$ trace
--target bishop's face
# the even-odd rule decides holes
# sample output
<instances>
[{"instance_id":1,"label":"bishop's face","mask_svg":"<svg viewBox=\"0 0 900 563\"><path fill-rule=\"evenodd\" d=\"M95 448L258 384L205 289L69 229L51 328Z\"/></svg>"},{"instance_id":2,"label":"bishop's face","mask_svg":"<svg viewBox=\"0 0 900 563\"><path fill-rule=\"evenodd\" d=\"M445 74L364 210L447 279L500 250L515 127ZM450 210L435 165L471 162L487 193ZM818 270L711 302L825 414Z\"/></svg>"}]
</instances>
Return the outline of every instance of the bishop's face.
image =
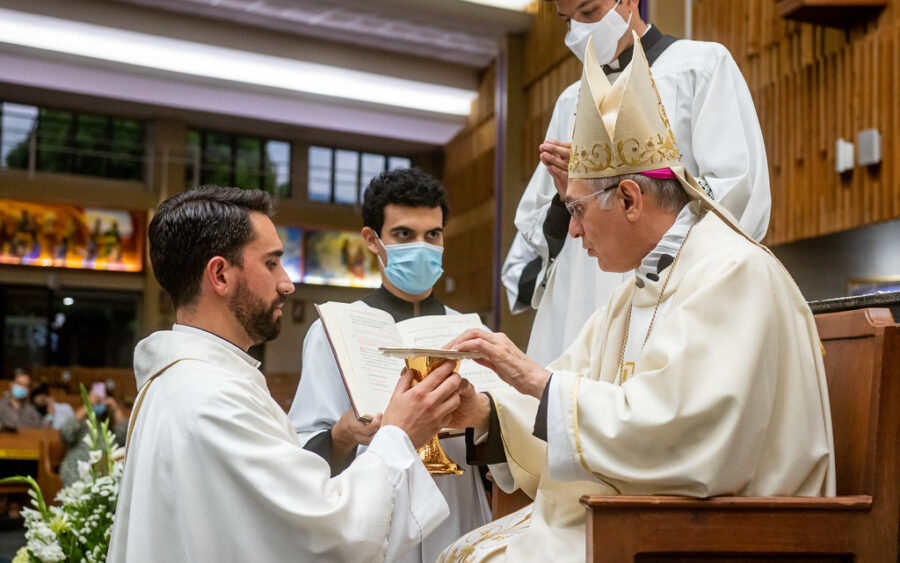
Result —
<instances>
[{"instance_id":1,"label":"bishop's face","mask_svg":"<svg viewBox=\"0 0 900 563\"><path fill-rule=\"evenodd\" d=\"M257 344L276 338L280 332L285 296L294 291L294 286L281 264L280 259L283 252L282 244L270 219L261 213L251 212L251 219L254 229L255 237L243 250L241 269L241 274L236 283L236 289L229 299L229 307L236 318L252 341Z\"/></svg>"},{"instance_id":2,"label":"bishop's face","mask_svg":"<svg viewBox=\"0 0 900 563\"><path fill-rule=\"evenodd\" d=\"M616 186L600 194L592 184L582 179L569 179L566 195L567 202L572 202L584 198L570 213L569 234L575 238L580 238L583 247L589 255L597 259L598 264L601 269L608 272L627 272L635 268L635 254L629 241L632 225L626 218L623 200L620 194L620 186ZM610 196L613 191L611 205L607 210L600 205ZM637 263L641 262L638 255Z\"/></svg>"}]
</instances>

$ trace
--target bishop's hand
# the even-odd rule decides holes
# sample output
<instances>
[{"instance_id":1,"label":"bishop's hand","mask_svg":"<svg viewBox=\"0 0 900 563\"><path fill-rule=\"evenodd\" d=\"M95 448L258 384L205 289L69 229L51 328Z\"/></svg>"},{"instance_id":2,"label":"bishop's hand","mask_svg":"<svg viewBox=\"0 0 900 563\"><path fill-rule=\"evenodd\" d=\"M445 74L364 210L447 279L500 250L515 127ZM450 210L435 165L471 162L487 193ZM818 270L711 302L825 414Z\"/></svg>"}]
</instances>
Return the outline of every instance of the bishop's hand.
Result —
<instances>
[{"instance_id":1,"label":"bishop's hand","mask_svg":"<svg viewBox=\"0 0 900 563\"><path fill-rule=\"evenodd\" d=\"M512 386L521 393L533 396L539 399L551 375L550 371L543 368L525 355L505 334L486 331L481 329L469 329L447 344L444 348L468 352L478 352L485 356L474 361L491 369L504 381Z\"/></svg>"},{"instance_id":2,"label":"bishop's hand","mask_svg":"<svg viewBox=\"0 0 900 563\"><path fill-rule=\"evenodd\" d=\"M487 431L490 417L490 401L484 393L479 393L469 381L463 379L459 389L460 405L452 414L447 427L456 429L473 428L478 432Z\"/></svg>"}]
</instances>

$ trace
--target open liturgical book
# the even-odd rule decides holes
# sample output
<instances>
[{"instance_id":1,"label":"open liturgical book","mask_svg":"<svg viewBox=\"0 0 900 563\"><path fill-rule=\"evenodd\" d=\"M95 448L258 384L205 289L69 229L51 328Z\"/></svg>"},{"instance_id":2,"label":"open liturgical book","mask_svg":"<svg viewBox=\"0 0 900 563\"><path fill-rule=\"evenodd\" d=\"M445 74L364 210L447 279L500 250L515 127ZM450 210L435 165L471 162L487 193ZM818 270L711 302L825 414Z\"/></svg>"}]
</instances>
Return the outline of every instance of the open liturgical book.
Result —
<instances>
[{"instance_id":1,"label":"open liturgical book","mask_svg":"<svg viewBox=\"0 0 900 563\"><path fill-rule=\"evenodd\" d=\"M405 364L399 349L415 348L425 352L441 347L469 328L484 328L477 314L421 316L396 323L388 312L363 305L328 302L316 307L335 356L341 375L355 413L360 420L369 420L386 408ZM456 352L462 360L458 371L479 391L509 387L494 372L469 359L474 355ZM455 354L444 350L442 355L449 357Z\"/></svg>"}]
</instances>

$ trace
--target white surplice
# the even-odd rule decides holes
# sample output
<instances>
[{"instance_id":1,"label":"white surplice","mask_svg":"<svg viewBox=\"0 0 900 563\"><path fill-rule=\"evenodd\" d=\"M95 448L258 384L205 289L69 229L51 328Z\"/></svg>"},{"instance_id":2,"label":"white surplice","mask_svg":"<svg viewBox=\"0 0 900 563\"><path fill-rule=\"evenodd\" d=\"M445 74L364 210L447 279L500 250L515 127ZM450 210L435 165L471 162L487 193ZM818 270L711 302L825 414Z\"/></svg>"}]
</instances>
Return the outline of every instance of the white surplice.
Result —
<instances>
[{"instance_id":1,"label":"white surplice","mask_svg":"<svg viewBox=\"0 0 900 563\"><path fill-rule=\"evenodd\" d=\"M328 464L317 455L302 448L287 416L271 397L257 362L237 347L208 332L177 325L170 331L158 331L139 343L133 356L138 387L167 365L181 359L151 383L137 415L121 485L108 562L141 562L346 561L394 561L432 531L447 515L449 509L405 433L393 425L378 430L369 449L342 474L331 479Z\"/></svg>"},{"instance_id":2,"label":"white surplice","mask_svg":"<svg viewBox=\"0 0 900 563\"><path fill-rule=\"evenodd\" d=\"M660 245L682 238L684 244L680 257L654 280L629 280L616 290L608 305L594 314L570 348L548 367L553 373L548 390L547 442L533 436L538 400L511 391L493 392L507 463L495 466L495 481L507 492L519 487L536 500L530 507L468 534L446 552L442 561L583 561L585 557L585 508L579 504L580 495L789 496L834 496L835 476L828 392L815 321L802 295L782 265L764 248L750 242L711 213L704 214L684 240L688 225L700 208L693 202L680 216ZM621 385L616 384L625 327L629 326L627 361L634 361L634 374ZM649 338L644 343L656 305L660 304Z\"/></svg>"},{"instance_id":3,"label":"white surplice","mask_svg":"<svg viewBox=\"0 0 900 563\"><path fill-rule=\"evenodd\" d=\"M683 152L682 163L692 175L710 188L714 198L730 211L754 239L761 240L767 231L770 211L769 177L765 148L752 97L738 67L725 47L717 43L679 40L668 47L650 67L678 146ZM544 226L551 201L557 192L551 177L543 164L539 163L519 203L515 219L517 233L503 266L502 278L513 313L524 311L528 306L518 302L519 282L526 265L541 257L540 268L530 305L537 310L527 351L530 358L545 366L558 357L574 339L590 316L607 302L614 289L630 274L607 273L598 269L596 259L589 257L578 240L567 236L559 254L551 261ZM557 99L545 138L571 142L575 109L581 81L569 86Z\"/></svg>"},{"instance_id":4,"label":"white surplice","mask_svg":"<svg viewBox=\"0 0 900 563\"><path fill-rule=\"evenodd\" d=\"M341 378L340 372L321 322L317 320L311 326L304 341L302 351L302 375L289 415L300 440L304 444L315 436L333 427L336 422L351 406L349 398ZM466 472L462 475L446 475L433 477L449 507L450 516L415 548L411 550L401 559L400 563L432 563L447 546L461 535L488 522L491 516L483 484L477 467L466 465L466 449L463 435L441 439L441 445L450 458L462 466ZM364 446L357 446L357 456L368 450ZM459 313L445 306L446 315L455 315ZM356 305L369 306L362 301L356 301Z\"/></svg>"}]
</instances>

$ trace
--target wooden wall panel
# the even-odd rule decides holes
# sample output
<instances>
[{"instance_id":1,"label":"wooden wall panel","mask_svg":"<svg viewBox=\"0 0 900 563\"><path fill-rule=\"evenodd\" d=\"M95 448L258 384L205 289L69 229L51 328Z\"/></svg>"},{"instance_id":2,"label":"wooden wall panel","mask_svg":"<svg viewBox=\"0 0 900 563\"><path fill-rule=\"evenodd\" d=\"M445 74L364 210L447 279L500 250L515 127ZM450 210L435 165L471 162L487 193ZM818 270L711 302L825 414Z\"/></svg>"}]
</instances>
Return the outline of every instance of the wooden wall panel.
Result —
<instances>
[{"instance_id":1,"label":"wooden wall panel","mask_svg":"<svg viewBox=\"0 0 900 563\"><path fill-rule=\"evenodd\" d=\"M878 18L845 30L783 20L777 13L776 0L693 0L693 31L696 39L718 41L728 47L744 74L753 95L767 147L772 187L772 214L767 244L785 243L900 217L900 188L897 167L900 145L897 140L898 120L897 98L900 94L898 44L900 36L899 0L892 0ZM883 163L872 167L857 166L845 174L834 173L835 143L838 137L856 143L859 130L875 127L883 134Z\"/></svg>"},{"instance_id":2,"label":"wooden wall panel","mask_svg":"<svg viewBox=\"0 0 900 563\"><path fill-rule=\"evenodd\" d=\"M493 261L494 219L495 152L497 143L497 124L494 115L494 103L496 83L496 68L492 65L482 76L478 97L474 100L466 128L444 147L444 167L442 179L450 197L451 215L445 230L444 281L451 278L456 282L453 293L446 292L446 285L439 282L435 293L449 305L461 311L481 313L484 320L489 320L492 307L492 283L491 268Z\"/></svg>"},{"instance_id":3,"label":"wooden wall panel","mask_svg":"<svg viewBox=\"0 0 900 563\"><path fill-rule=\"evenodd\" d=\"M564 21L558 16L554 3L543 0L534 0L527 10L536 16L531 30L526 34L523 49L523 86L525 94L527 113L522 133L521 178L523 190L539 161L538 145L544 140L554 105L559 95L567 86L580 79L582 68L581 64L565 45L564 40L566 29Z\"/></svg>"},{"instance_id":4,"label":"wooden wall panel","mask_svg":"<svg viewBox=\"0 0 900 563\"><path fill-rule=\"evenodd\" d=\"M554 3L543 0L534 0L526 10L535 16L533 25L526 35L523 52L523 82L528 85L536 81L569 58L575 59L563 42L566 32L565 22L558 15Z\"/></svg>"},{"instance_id":5,"label":"wooden wall panel","mask_svg":"<svg viewBox=\"0 0 900 563\"><path fill-rule=\"evenodd\" d=\"M900 95L900 19L896 0L889 0L889 7L875 20L846 31L784 20L778 14L775 0L693 0L693 31L696 39L717 41L727 46L744 74L756 104L768 152L772 190L772 215L767 244L778 244L900 217L900 145L894 133L900 129L900 114L896 101ZM496 74L493 66L485 72L465 130L445 147L443 179L450 193L453 210L447 230L447 276L457 280L455 293L439 292L452 306L488 314L491 308L490 287L495 281L490 277L492 233L486 226L494 220L494 162L498 131L494 113ZM525 117L521 133L520 173L522 190L538 162L538 146L544 137L557 96L580 77L581 65L564 45L565 27L551 2L535 0L529 9L536 18L522 45L522 86L525 96ZM834 145L838 136L855 142L858 130L875 126L883 133L883 164L870 168L858 167L842 176L834 173Z\"/></svg>"}]
</instances>

